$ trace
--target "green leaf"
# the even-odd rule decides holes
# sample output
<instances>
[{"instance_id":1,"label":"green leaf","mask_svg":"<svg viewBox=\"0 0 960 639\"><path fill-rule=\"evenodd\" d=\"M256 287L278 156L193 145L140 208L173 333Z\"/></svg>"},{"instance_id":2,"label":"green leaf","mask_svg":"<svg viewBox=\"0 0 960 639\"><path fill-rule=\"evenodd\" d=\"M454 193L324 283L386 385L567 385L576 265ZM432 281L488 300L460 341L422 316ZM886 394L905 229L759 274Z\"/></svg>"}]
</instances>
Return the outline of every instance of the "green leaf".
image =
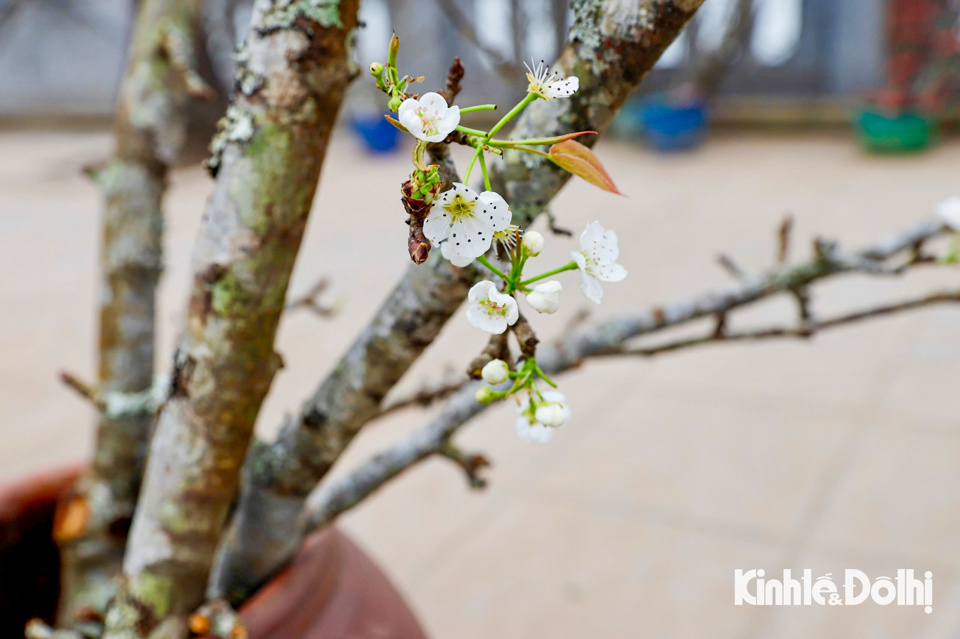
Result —
<instances>
[{"instance_id":1,"label":"green leaf","mask_svg":"<svg viewBox=\"0 0 960 639\"><path fill-rule=\"evenodd\" d=\"M596 155L587 147L574 140L568 140L563 142L552 145L549 150L549 157L556 164L565 170L584 179L588 182L606 191L622 195Z\"/></svg>"}]
</instances>

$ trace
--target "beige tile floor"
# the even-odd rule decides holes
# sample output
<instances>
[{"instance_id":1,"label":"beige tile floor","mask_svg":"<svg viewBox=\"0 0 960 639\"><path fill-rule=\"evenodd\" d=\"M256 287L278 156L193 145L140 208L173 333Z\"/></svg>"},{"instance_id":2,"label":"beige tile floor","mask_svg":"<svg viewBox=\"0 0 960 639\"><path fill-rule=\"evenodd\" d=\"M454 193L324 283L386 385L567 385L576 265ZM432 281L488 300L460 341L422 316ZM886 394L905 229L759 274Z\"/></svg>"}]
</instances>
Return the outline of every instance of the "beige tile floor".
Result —
<instances>
[{"instance_id":1,"label":"beige tile floor","mask_svg":"<svg viewBox=\"0 0 960 639\"><path fill-rule=\"evenodd\" d=\"M528 446L513 436L511 407L491 409L460 438L465 446L484 451L495 462L488 491L472 494L457 471L435 460L404 476L342 521L404 591L433 636L458 638L957 637L960 627L960 308L930 310L827 333L810 342L706 348L647 361L595 363L561 379L576 419L547 447ZM773 228L787 211L797 216L797 255L805 254L815 231L836 236L855 246L930 216L935 202L959 191L960 144L949 142L927 154L901 158L866 156L843 135L719 135L693 154L662 157L632 146L608 143L599 151L628 198L617 198L572 183L553 206L562 224L575 228L596 217L618 230L630 278L610 288L595 317L695 293L726 282L713 260L722 250L750 269L764 268L773 255ZM99 195L79 173L81 165L105 156L111 145L106 132L0 132L0 481L88 455L93 413L55 381L58 370L92 376ZM344 312L327 322L302 313L284 319L278 345L287 363L263 411L260 430L268 435L322 377L407 264L402 216L395 200L407 156L366 159L341 134L333 147L291 291L301 293L320 275L329 273ZM934 612L868 604L853 608L758 608L733 606L733 569L764 568L770 575L786 567L838 574L849 566L877 576L905 567L935 572ZM189 250L211 181L197 169L177 171L170 191L159 366L165 366L185 295ZM957 269L878 283L850 277L822 288L815 300L817 310L835 309L960 282ZM403 384L407 390L461 368L485 340L458 317ZM361 437L342 464L346 468L424 421L424 415L409 413L377 425ZM544 335L556 334L581 301L571 279L564 313L537 321ZM790 304L772 301L735 318L736 323L756 322L789 316ZM552 238L543 261L564 256L570 243Z\"/></svg>"}]
</instances>

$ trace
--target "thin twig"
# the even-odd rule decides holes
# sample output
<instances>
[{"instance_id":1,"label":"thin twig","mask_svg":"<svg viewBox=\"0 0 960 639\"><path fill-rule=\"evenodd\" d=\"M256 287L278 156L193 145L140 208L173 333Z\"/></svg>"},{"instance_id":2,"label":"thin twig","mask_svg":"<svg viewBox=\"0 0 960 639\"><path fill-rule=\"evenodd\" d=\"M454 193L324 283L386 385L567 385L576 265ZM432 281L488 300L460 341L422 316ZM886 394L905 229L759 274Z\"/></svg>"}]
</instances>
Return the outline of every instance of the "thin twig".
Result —
<instances>
[{"instance_id":1,"label":"thin twig","mask_svg":"<svg viewBox=\"0 0 960 639\"><path fill-rule=\"evenodd\" d=\"M483 43L476 31L472 26L474 22L464 14L454 0L434 0L447 19L457 30L461 37L479 50L483 56L487 58L497 73L512 82L516 80L517 76L515 63L508 60L495 49Z\"/></svg>"},{"instance_id":2,"label":"thin twig","mask_svg":"<svg viewBox=\"0 0 960 639\"><path fill-rule=\"evenodd\" d=\"M285 308L288 311L300 309L306 309L320 317L327 318L333 317L337 314L337 310L336 306L329 306L322 304L319 300L320 296L329 289L330 283L326 277L322 277L304 294L288 302Z\"/></svg>"},{"instance_id":3,"label":"thin twig","mask_svg":"<svg viewBox=\"0 0 960 639\"><path fill-rule=\"evenodd\" d=\"M376 417L378 419L402 410L413 407L426 407L431 405L436 402L446 398L462 388L466 384L468 380L464 379L459 381L440 385L434 388L425 388L416 392L393 401L381 410Z\"/></svg>"},{"instance_id":4,"label":"thin twig","mask_svg":"<svg viewBox=\"0 0 960 639\"><path fill-rule=\"evenodd\" d=\"M729 312L779 293L790 292L819 280L843 273L887 274L892 271L868 267L869 262L875 266L943 233L940 222L928 222L881 241L842 260L835 244L822 243L816 259L789 266L777 266L759 275L745 278L732 290L706 293L693 298L613 318L594 326L582 329L556 344L542 345L538 350L538 362L547 373L563 372L577 366L586 358L604 355L631 355L650 356L708 343L766 339L776 337L807 337L808 333L936 304L960 302L960 291L943 291L916 298L855 311L800 328L778 327L733 333L725 331L726 317ZM474 395L481 382L471 382L453 395L440 415L425 426L377 455L341 479L321 486L308 501L299 521L305 531L326 525L408 468L422 460L440 452L457 430L488 406L475 401ZM715 329L707 336L678 341L647 349L625 349L624 344L634 338L711 315L718 317ZM919 264L911 259L907 264Z\"/></svg>"},{"instance_id":5,"label":"thin twig","mask_svg":"<svg viewBox=\"0 0 960 639\"><path fill-rule=\"evenodd\" d=\"M823 330L847 325L862 320L880 317L903 311L929 306L952 303L960 303L960 290L955 291L943 291L897 302L885 304L853 312L795 327L770 327L759 329L739 331L734 333L726 332L718 335L714 332L702 337L674 341L651 347L640 347L624 348L603 353L598 353L594 356L633 356L650 357L706 344L765 340L775 338L793 338L806 339Z\"/></svg>"},{"instance_id":6,"label":"thin twig","mask_svg":"<svg viewBox=\"0 0 960 639\"><path fill-rule=\"evenodd\" d=\"M717 257L717 263L735 279L739 280L744 278L746 274L744 270L740 268L732 258L725 254L720 253Z\"/></svg>"},{"instance_id":7,"label":"thin twig","mask_svg":"<svg viewBox=\"0 0 960 639\"><path fill-rule=\"evenodd\" d=\"M453 444L450 440L446 440L441 446L438 453L456 463L465 473L469 486L476 490L482 489L486 487L487 483L486 479L480 476L481 469L492 466L490 462L486 457L481 454L473 454L465 453Z\"/></svg>"}]
</instances>

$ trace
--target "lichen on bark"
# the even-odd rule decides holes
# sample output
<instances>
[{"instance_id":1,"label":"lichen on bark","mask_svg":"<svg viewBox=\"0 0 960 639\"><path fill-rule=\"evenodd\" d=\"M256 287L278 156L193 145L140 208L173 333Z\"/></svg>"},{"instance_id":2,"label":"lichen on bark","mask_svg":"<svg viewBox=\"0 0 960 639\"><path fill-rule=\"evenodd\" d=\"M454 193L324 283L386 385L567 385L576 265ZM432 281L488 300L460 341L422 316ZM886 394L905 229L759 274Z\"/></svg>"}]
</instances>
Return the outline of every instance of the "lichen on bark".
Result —
<instances>
[{"instance_id":1,"label":"lichen on bark","mask_svg":"<svg viewBox=\"0 0 960 639\"><path fill-rule=\"evenodd\" d=\"M261 29L275 5L271 0L257 0L253 24L245 44L248 70L264 79L252 94L236 94L218 156L218 172L193 255L193 285L183 334L176 353L171 396L161 408L123 565L124 584L108 615L105 638L186 636L186 616L203 602L205 586L222 525L235 494L238 475L250 442L256 415L281 362L273 346L286 289L307 220L333 125L347 85L354 75L347 45L349 32L356 26L357 0L344 0L337 5L338 19L328 27L309 18L317 2L286 2L286 8L303 7L292 27Z\"/></svg>"},{"instance_id":2,"label":"lichen on bark","mask_svg":"<svg viewBox=\"0 0 960 639\"><path fill-rule=\"evenodd\" d=\"M299 542L302 530L289 514L322 479L362 427L375 415L383 398L431 342L464 301L470 286L485 272L473 268L458 270L435 255L424 265L412 266L330 375L321 384L296 417L285 423L276 442L256 448L248 461L238 506L225 536L211 583L210 595L225 596L239 604L289 558ZM534 102L518 120L512 137L541 137L579 130L605 131L616 112L703 0L587 0L579 3L578 20L558 64L564 72L580 76L580 91L573 99ZM526 227L556 194L570 176L549 163L524 164L521 153L508 151L499 171L493 173L494 190L504 195L514 213L513 222ZM634 23L610 24L607 15L633 8Z\"/></svg>"},{"instance_id":3,"label":"lichen on bark","mask_svg":"<svg viewBox=\"0 0 960 639\"><path fill-rule=\"evenodd\" d=\"M128 66L120 87L114 126L116 149L111 161L90 173L106 199L102 237L99 324L99 394L148 393L154 380L155 296L162 265L161 241L163 222L161 207L169 166L178 159L185 135L187 106L191 96L209 91L191 68L193 39L199 20L200 0L145 0L140 8L131 41ZM60 503L54 535L62 551L60 623L71 627L79 618L100 615L114 591L113 579L120 566L126 534L136 503L152 420L149 414L118 416L106 411L98 417L95 451L92 465Z\"/></svg>"}]
</instances>

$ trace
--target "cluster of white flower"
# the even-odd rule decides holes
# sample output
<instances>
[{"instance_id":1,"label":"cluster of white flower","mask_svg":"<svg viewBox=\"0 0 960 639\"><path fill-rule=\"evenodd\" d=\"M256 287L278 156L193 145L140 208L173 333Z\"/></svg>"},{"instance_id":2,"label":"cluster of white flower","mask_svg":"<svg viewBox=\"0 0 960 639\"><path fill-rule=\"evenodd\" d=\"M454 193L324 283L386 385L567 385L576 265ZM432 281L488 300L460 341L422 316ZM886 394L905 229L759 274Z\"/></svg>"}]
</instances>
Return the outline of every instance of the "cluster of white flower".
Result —
<instances>
[{"instance_id":1,"label":"cluster of white flower","mask_svg":"<svg viewBox=\"0 0 960 639\"><path fill-rule=\"evenodd\" d=\"M627 276L627 270L615 261L619 254L617 237L614 231L606 229L596 221L589 224L580 236L580 251L571 252L572 264L579 272L581 289L588 300L600 304L603 291L600 282L619 282ZM492 281L486 280L474 285L470 292L467 314L468 321L477 328L495 334L501 334L519 318L516 303L512 296L500 294ZM551 314L559 309L562 284L554 279L533 285L526 293L526 301L536 312Z\"/></svg>"},{"instance_id":2,"label":"cluster of white flower","mask_svg":"<svg viewBox=\"0 0 960 639\"><path fill-rule=\"evenodd\" d=\"M523 293L529 306L539 313L553 314L559 309L563 287L560 281L548 278L566 271L578 271L581 289L588 300L600 304L603 292L601 282L617 282L626 278L626 269L616 262L619 255L617 235L597 222L589 223L581 235L579 251L572 251L570 263L526 279L523 271L529 259L539 256L544 248L544 236L534 231L524 231L512 223L512 212L505 198L492 190L483 154L499 148L513 148L546 156L566 170L585 176L578 168L561 157L560 147L571 157L590 162L596 159L586 147L569 140L589 132L579 132L548 138L513 141L494 140L494 135L506 122L533 101L572 97L580 87L577 76L564 77L541 62L533 67L527 66L528 90L526 98L487 132L459 126L461 114L495 107L488 104L462 109L449 105L438 93L426 93L418 98L406 98L404 90L410 76L400 79L393 62L370 67L379 87L391 96L391 108L397 111L399 121L390 120L420 140L414 152L415 170L407 184L408 197L420 200L417 207L427 215L415 218L426 240L456 267L465 267L476 260L502 281L485 280L477 283L469 290L466 317L471 325L496 336L504 333L520 319L517 294ZM478 400L488 402L513 394L526 397L518 403L517 432L523 439L542 443L552 439L553 430L569 422L570 410L562 394L552 390L540 392L537 380L556 386L537 365L534 353L526 353L513 371L508 363L497 358L483 366L481 377L490 385L477 393ZM479 160L486 190L479 192L458 181L442 192L436 166L427 166L422 159L426 144L442 142L454 131L460 131L476 151L463 179L466 183L475 161ZM500 269L485 257L495 243L501 262ZM617 191L606 175L607 183L593 183L608 190ZM551 155L531 149L536 146L551 146ZM512 381L509 390L495 391L492 387ZM591 165L605 174L598 161Z\"/></svg>"}]
</instances>

